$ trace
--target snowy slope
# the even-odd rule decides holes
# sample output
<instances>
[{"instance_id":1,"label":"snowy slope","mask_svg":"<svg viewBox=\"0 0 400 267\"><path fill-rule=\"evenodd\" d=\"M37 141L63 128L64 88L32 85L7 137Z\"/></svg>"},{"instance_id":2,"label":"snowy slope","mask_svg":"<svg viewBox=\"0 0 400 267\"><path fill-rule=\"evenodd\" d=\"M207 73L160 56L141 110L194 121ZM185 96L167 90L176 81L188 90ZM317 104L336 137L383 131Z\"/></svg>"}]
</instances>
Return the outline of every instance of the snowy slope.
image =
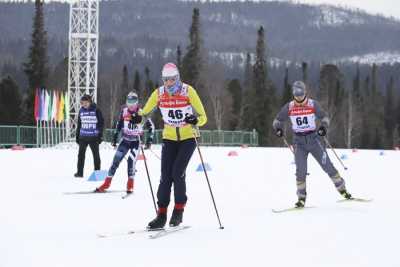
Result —
<instances>
[{"instance_id":1,"label":"snowy slope","mask_svg":"<svg viewBox=\"0 0 400 267\"><path fill-rule=\"evenodd\" d=\"M209 174L225 230L219 230L204 175L195 171L200 159L196 153L188 167L187 176L189 201L184 216L184 223L193 228L160 239L150 240L146 234L100 239L96 237L97 233L120 232L144 227L155 215L144 170L143 163L139 161L135 195L123 201L120 193L92 195L68 195L64 193L94 189L99 183L71 177L75 170L77 149L34 149L22 151L0 150L1 177L0 214L0 267L29 266L106 266L202 266L305 266L309 267L334 266L380 266L391 267L400 266L398 251L400 217L397 206L400 202L398 168L400 152L388 151L381 157L378 151L360 151L356 153L346 150L338 150L339 155L345 154L349 157L345 162L350 170L341 172L346 178L349 190L355 195L375 198L373 203L335 203L339 198L330 181L322 172L313 159L309 159L308 204L318 208L284 214L273 214L270 209L291 206L296 199L295 192L294 167L289 149L271 148L209 148L203 147L203 156L213 169ZM153 187L158 183L160 161L149 152L148 156ZM122 163L111 189L124 189L126 181L126 163ZM103 168L109 168L114 151L105 149L101 152ZM86 176L91 172L92 158L88 150ZM233 149L239 153L239 157L228 157L227 153ZM155 147L154 151L160 154L160 147ZM334 158L335 166L341 167Z\"/></svg>"},{"instance_id":2,"label":"snowy slope","mask_svg":"<svg viewBox=\"0 0 400 267\"><path fill-rule=\"evenodd\" d=\"M337 60L334 62L347 62L365 64L370 64L368 65L376 64L380 65L381 64L388 64L392 65L398 63L400 63L400 52L396 51L382 51L384 52L366 54L364 55L358 55Z\"/></svg>"}]
</instances>

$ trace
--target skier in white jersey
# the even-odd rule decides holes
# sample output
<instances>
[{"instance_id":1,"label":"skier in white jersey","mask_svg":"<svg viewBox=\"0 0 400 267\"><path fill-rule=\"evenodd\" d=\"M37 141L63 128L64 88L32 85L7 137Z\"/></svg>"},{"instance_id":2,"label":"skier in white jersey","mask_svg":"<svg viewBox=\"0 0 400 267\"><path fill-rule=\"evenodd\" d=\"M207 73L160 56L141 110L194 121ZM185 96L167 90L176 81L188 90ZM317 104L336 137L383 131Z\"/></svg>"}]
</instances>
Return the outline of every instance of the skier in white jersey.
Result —
<instances>
[{"instance_id":1,"label":"skier in white jersey","mask_svg":"<svg viewBox=\"0 0 400 267\"><path fill-rule=\"evenodd\" d=\"M320 138L326 136L329 125L329 119L324 112L317 101L307 97L306 86L302 81L297 81L293 84L292 89L294 100L284 105L273 122L273 126L275 133L278 137L283 137L283 122L290 120L294 135L293 139L296 169L297 192L298 200L294 205L298 208L304 208L307 194L306 187L307 165L308 154L311 153L323 169L330 177L336 188L343 197L350 200L353 197L346 190L345 182L337 170L333 165L326 150L325 143ZM320 126L317 128L317 120L320 120Z\"/></svg>"},{"instance_id":2,"label":"skier in white jersey","mask_svg":"<svg viewBox=\"0 0 400 267\"><path fill-rule=\"evenodd\" d=\"M134 92L130 92L127 97L126 104L122 106L112 144L116 148L119 134L122 131L122 138L119 144L112 163L104 182L100 187L96 188L95 192L102 193L106 191L110 186L113 178L121 162L129 152L127 160L127 171L128 177L126 191L128 195L134 191L134 179L136 171L136 163L139 155L140 141L141 136L145 133L143 128L147 128L149 134L146 141L146 146L150 146L152 142L154 133L154 124L149 117L142 126L142 116L138 114L140 110L138 95Z\"/></svg>"}]
</instances>

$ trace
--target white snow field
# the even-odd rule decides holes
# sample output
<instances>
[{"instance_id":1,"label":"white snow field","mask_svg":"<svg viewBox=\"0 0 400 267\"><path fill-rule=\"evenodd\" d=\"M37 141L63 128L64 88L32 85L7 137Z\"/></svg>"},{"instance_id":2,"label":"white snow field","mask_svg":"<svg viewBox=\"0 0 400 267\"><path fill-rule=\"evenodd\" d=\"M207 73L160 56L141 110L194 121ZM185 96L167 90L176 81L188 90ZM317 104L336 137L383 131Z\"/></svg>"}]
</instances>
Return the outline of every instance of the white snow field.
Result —
<instances>
[{"instance_id":1,"label":"white snow field","mask_svg":"<svg viewBox=\"0 0 400 267\"><path fill-rule=\"evenodd\" d=\"M72 177L76 169L77 149L27 149L23 151L0 150L1 177L0 210L0 267L123 266L147 267L152 266L173 267L188 266L280 266L333 267L400 266L399 250L400 236L400 180L399 173L400 151L366 151L337 150L338 154L349 157L344 162L349 169L344 171L330 150L329 155L346 180L349 191L355 196L375 199L370 203L345 202L337 203L340 198L330 180L321 170L313 158L309 158L308 196L307 205L317 208L278 214L272 213L270 209L291 207L296 200L295 169L291 152L285 148L222 148L202 147L203 156L213 169L208 173L225 230L219 229L204 174L195 171L200 161L196 150L187 170L187 187L189 200L184 214L184 223L192 228L155 239L149 239L149 232L100 239L97 234L112 233L122 233L132 230L144 228L155 215L143 162L139 160L134 195L126 199L121 199L122 193L96 194L64 194L70 192L92 190L101 183ZM147 151L151 178L155 192L157 187L160 174L160 160ZM126 182L126 162L122 162L110 190L124 190ZM114 151L110 149L101 149L102 165L104 170L110 166ZM85 177L89 176L93 167L91 152L87 150ZM227 157L229 151L238 151L238 157ZM160 154L160 146L154 146L154 152Z\"/></svg>"}]
</instances>

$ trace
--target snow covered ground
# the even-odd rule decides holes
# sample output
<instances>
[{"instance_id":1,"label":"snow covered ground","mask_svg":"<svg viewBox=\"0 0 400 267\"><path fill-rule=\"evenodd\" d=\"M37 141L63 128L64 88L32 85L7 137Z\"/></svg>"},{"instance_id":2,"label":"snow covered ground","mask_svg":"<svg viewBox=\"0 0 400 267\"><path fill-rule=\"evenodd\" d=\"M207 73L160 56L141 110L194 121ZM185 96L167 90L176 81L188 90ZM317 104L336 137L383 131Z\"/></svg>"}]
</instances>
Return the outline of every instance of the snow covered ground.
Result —
<instances>
[{"instance_id":1,"label":"snow covered ground","mask_svg":"<svg viewBox=\"0 0 400 267\"><path fill-rule=\"evenodd\" d=\"M147 233L101 239L96 236L100 233L114 233L143 228L155 215L143 163L139 162L134 196L124 200L120 198L122 193L74 195L64 193L93 190L100 183L74 178L77 149L31 149L23 151L0 150L1 177L0 212L0 267L29 266L146 266L305 266L309 267L400 266L398 251L400 236L399 190L400 184L398 166L400 158L400 151L386 151L381 156L379 151L362 151L338 150L339 155L345 154L349 158L343 162L350 168L344 172L331 153L332 160L346 179L349 191L356 196L374 198L373 203L336 203L339 197L329 179L320 169L313 159L309 158L308 205L318 208L281 214L272 213L271 208L283 208L291 206L296 201L294 170L291 153L288 149L272 148L203 148L202 153L212 169L209 174L216 200L225 229L219 229L203 172L195 172L200 161L197 154L192 158L187 173L188 194L189 200L184 216L184 224L191 225L190 229L154 240L149 239ZM148 153L150 172L154 189L158 185L160 161L153 154ZM124 190L126 181L126 163L122 163L110 189ZM101 151L103 169L109 167L114 151L105 149ZM86 177L92 168L92 158L88 149L86 163ZM226 156L232 149L240 154L236 157ZM154 151L160 154L160 147L155 147Z\"/></svg>"}]
</instances>

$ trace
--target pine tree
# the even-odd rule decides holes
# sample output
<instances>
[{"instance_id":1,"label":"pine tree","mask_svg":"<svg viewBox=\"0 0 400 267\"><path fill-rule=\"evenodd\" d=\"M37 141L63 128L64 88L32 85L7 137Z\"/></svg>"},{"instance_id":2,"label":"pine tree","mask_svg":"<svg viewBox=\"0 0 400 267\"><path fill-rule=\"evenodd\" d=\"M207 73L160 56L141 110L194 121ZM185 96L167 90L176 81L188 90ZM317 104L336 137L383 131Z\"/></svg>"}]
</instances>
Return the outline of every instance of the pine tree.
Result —
<instances>
[{"instance_id":1,"label":"pine tree","mask_svg":"<svg viewBox=\"0 0 400 267\"><path fill-rule=\"evenodd\" d=\"M148 99L155 88L154 84L150 77L150 71L148 67L146 66L144 71L145 73L145 84L144 86L142 95L143 95L142 99L143 101L147 101L147 99Z\"/></svg>"},{"instance_id":2,"label":"pine tree","mask_svg":"<svg viewBox=\"0 0 400 267\"><path fill-rule=\"evenodd\" d=\"M199 89L199 80L202 67L202 63L201 48L202 45L200 27L200 13L198 8L193 8L192 22L189 33L189 44L187 48L187 52L183 58L181 74L183 81L194 86L197 89ZM199 92L201 97L202 94Z\"/></svg>"},{"instance_id":3,"label":"pine tree","mask_svg":"<svg viewBox=\"0 0 400 267\"><path fill-rule=\"evenodd\" d=\"M133 85L133 89L138 95L141 100L143 98L142 94L142 90L141 79L139 71L136 70L135 72Z\"/></svg>"},{"instance_id":4,"label":"pine tree","mask_svg":"<svg viewBox=\"0 0 400 267\"><path fill-rule=\"evenodd\" d=\"M236 130L238 126L239 122L240 114L242 103L242 88L239 80L237 79L232 79L228 84L227 90L228 90L233 100L231 113L232 117L229 124L229 129L232 130Z\"/></svg>"},{"instance_id":5,"label":"pine tree","mask_svg":"<svg viewBox=\"0 0 400 267\"><path fill-rule=\"evenodd\" d=\"M335 146L344 147L346 143L345 132L343 129L343 121L347 118L346 109L346 104L348 104L344 102L345 95L344 84L344 76L336 65L330 64L326 64L321 68L320 75L320 84L319 99L322 107L326 112L331 121L329 129L329 136L331 143Z\"/></svg>"},{"instance_id":6,"label":"pine tree","mask_svg":"<svg viewBox=\"0 0 400 267\"><path fill-rule=\"evenodd\" d=\"M121 89L124 94L124 95L128 93L130 91L129 86L129 75L127 65L124 65L123 68L122 81L121 85Z\"/></svg>"},{"instance_id":7,"label":"pine tree","mask_svg":"<svg viewBox=\"0 0 400 267\"><path fill-rule=\"evenodd\" d=\"M17 125L21 124L21 120L22 108L21 109L22 98L20 94L20 91L15 81L9 76L8 76L0 81L0 124L7 125Z\"/></svg>"},{"instance_id":8,"label":"pine tree","mask_svg":"<svg viewBox=\"0 0 400 267\"><path fill-rule=\"evenodd\" d=\"M126 98L130 90L129 83L129 75L127 65L125 65L123 66L122 75L122 79L120 87L120 91L119 89L121 96L120 95L121 100L121 104L125 103Z\"/></svg>"},{"instance_id":9,"label":"pine tree","mask_svg":"<svg viewBox=\"0 0 400 267\"><path fill-rule=\"evenodd\" d=\"M372 127L375 131L375 135L374 140L372 146L373 149L382 149L384 145L383 138L384 140L384 111L383 107L384 101L381 92L378 87L378 66L375 64L373 64L371 74L371 97L369 109L369 119L371 123Z\"/></svg>"},{"instance_id":10,"label":"pine tree","mask_svg":"<svg viewBox=\"0 0 400 267\"><path fill-rule=\"evenodd\" d=\"M177 66L179 70L181 70L182 64L182 54L180 46L178 44L176 53L177 61Z\"/></svg>"},{"instance_id":11,"label":"pine tree","mask_svg":"<svg viewBox=\"0 0 400 267\"><path fill-rule=\"evenodd\" d=\"M305 62L303 62L302 65L302 79L305 84L308 84L308 64Z\"/></svg>"},{"instance_id":12,"label":"pine tree","mask_svg":"<svg viewBox=\"0 0 400 267\"><path fill-rule=\"evenodd\" d=\"M387 88L385 100L384 110L384 114L385 136L385 147L388 149L392 149L394 144L393 143L394 131L396 124L396 108L394 100L395 100L394 91L394 80L393 76L391 76Z\"/></svg>"},{"instance_id":13,"label":"pine tree","mask_svg":"<svg viewBox=\"0 0 400 267\"><path fill-rule=\"evenodd\" d=\"M292 98L292 91L291 86L289 80L289 71L288 67L286 67L285 72L283 87L283 92L281 101L281 105L283 105L290 101Z\"/></svg>"},{"instance_id":14,"label":"pine tree","mask_svg":"<svg viewBox=\"0 0 400 267\"><path fill-rule=\"evenodd\" d=\"M244 77L242 97L243 98L241 107L239 123L239 129L251 129L250 122L249 118L252 116L251 111L252 113L251 107L252 103L251 102L253 97L252 82L253 74L252 70L251 57L250 53L247 53L246 58L244 73L243 72Z\"/></svg>"},{"instance_id":15,"label":"pine tree","mask_svg":"<svg viewBox=\"0 0 400 267\"><path fill-rule=\"evenodd\" d=\"M29 124L33 123L34 119L32 115L33 111L35 89L40 88L45 88L47 84L48 75L48 71L47 44L47 34L44 27L44 13L43 8L44 2L41 0L35 0L35 15L33 21L32 43L31 45L27 62L23 64L24 68L24 71L28 77L29 85L29 89L27 98L24 109L25 109L25 116L24 120Z\"/></svg>"},{"instance_id":16,"label":"pine tree","mask_svg":"<svg viewBox=\"0 0 400 267\"><path fill-rule=\"evenodd\" d=\"M364 92L362 95L362 125L361 144L360 148L371 148L372 146L371 135L371 129L372 129L369 117L369 108L371 104L369 101L370 101L370 76L368 75L365 79L363 84Z\"/></svg>"},{"instance_id":17,"label":"pine tree","mask_svg":"<svg viewBox=\"0 0 400 267\"><path fill-rule=\"evenodd\" d=\"M267 78L266 49L265 37L264 32L264 28L261 26L258 31L257 35L256 58L255 64L253 67L253 86L254 90L253 101L251 102L253 105L252 109L253 113L251 118L246 118L251 121L251 126L258 131L259 135L259 141L260 145L267 145L270 140L269 140L271 124L271 105L269 91L267 85Z\"/></svg>"}]
</instances>

